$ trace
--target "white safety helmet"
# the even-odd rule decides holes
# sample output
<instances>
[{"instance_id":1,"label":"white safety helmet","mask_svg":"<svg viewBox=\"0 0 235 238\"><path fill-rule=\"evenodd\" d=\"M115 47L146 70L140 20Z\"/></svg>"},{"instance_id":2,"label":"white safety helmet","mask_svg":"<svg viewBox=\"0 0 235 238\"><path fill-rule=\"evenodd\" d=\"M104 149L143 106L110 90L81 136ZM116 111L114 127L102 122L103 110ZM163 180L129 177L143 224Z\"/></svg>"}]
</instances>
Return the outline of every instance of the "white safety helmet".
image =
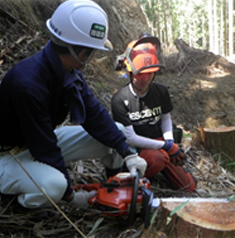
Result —
<instances>
[{"instance_id":1,"label":"white safety helmet","mask_svg":"<svg viewBox=\"0 0 235 238\"><path fill-rule=\"evenodd\" d=\"M64 46L71 45L78 45L108 51L112 50L112 44L107 40L108 34L108 18L105 12L98 4L91 0L67 0L59 5L59 6L55 11L50 19L47 20L46 24L53 37L57 38L58 42L62 42Z\"/></svg>"}]
</instances>

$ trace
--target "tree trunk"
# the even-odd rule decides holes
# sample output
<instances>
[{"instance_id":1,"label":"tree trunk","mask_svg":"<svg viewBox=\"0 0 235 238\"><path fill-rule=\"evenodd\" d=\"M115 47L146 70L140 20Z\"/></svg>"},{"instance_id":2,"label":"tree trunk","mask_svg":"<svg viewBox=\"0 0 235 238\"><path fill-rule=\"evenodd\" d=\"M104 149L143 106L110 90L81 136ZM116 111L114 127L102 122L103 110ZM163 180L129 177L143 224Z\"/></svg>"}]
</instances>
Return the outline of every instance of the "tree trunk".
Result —
<instances>
[{"instance_id":1,"label":"tree trunk","mask_svg":"<svg viewBox=\"0 0 235 238\"><path fill-rule=\"evenodd\" d=\"M162 4L163 8L163 12L164 20L165 34L165 42L168 47L169 45L168 32L167 21L166 13L167 15L166 11L166 7L165 0L162 1L163 6Z\"/></svg>"},{"instance_id":2,"label":"tree trunk","mask_svg":"<svg viewBox=\"0 0 235 238\"><path fill-rule=\"evenodd\" d=\"M217 0L214 0L213 10L214 14L213 20L214 30L214 53L216 54L220 53L218 51L218 29L217 14Z\"/></svg>"},{"instance_id":3,"label":"tree trunk","mask_svg":"<svg viewBox=\"0 0 235 238\"><path fill-rule=\"evenodd\" d=\"M196 237L201 238L220 238L222 237L231 238L235 237L235 215L234 211L235 207L235 201L227 202L225 198L222 202L218 199L211 198L211 200L203 201L203 199L198 201L192 199L192 201L186 199L185 197L185 202L174 201L162 202L158 211L158 220L157 225L158 229L166 233L167 237L172 238L186 238L190 237L192 238Z\"/></svg>"},{"instance_id":4,"label":"tree trunk","mask_svg":"<svg viewBox=\"0 0 235 238\"><path fill-rule=\"evenodd\" d=\"M228 43L226 42L228 42L228 38L227 34L228 30L227 24L228 26L227 21L228 23L227 16L228 16L227 11L227 3L225 0L224 4L224 8L223 6L224 12L224 55L227 56L228 54L227 50L228 46L227 48Z\"/></svg>"},{"instance_id":5,"label":"tree trunk","mask_svg":"<svg viewBox=\"0 0 235 238\"><path fill-rule=\"evenodd\" d=\"M209 50L212 51L214 50L214 46L213 33L213 20L211 19L213 19L212 15L213 17L212 10L212 0L209 0L208 3L208 8L209 24Z\"/></svg>"},{"instance_id":6,"label":"tree trunk","mask_svg":"<svg viewBox=\"0 0 235 238\"><path fill-rule=\"evenodd\" d=\"M229 21L229 56L232 61L233 57L233 43L234 45L233 38L233 31L234 33L233 28L233 1L228 1L228 5Z\"/></svg>"},{"instance_id":7,"label":"tree trunk","mask_svg":"<svg viewBox=\"0 0 235 238\"><path fill-rule=\"evenodd\" d=\"M200 131L203 144L206 149L213 154L215 154L219 153L221 158L225 163L230 161L231 162L235 161L235 145L234 147L235 141L235 127L218 127L216 128L204 128Z\"/></svg>"},{"instance_id":8,"label":"tree trunk","mask_svg":"<svg viewBox=\"0 0 235 238\"><path fill-rule=\"evenodd\" d=\"M169 44L170 46L172 45L174 40L173 38L172 23L171 8L169 1L166 1L166 11L167 27L167 31Z\"/></svg>"},{"instance_id":9,"label":"tree trunk","mask_svg":"<svg viewBox=\"0 0 235 238\"><path fill-rule=\"evenodd\" d=\"M157 0L156 4L157 14L157 27L158 35L157 35L161 42L162 40L161 34L160 21L160 7L159 0Z\"/></svg>"},{"instance_id":10,"label":"tree trunk","mask_svg":"<svg viewBox=\"0 0 235 238\"><path fill-rule=\"evenodd\" d=\"M224 52L224 26L225 28L224 23L224 17L223 13L224 5L224 1L221 1L220 12L220 42L219 49L219 53L224 56L225 55Z\"/></svg>"}]
</instances>

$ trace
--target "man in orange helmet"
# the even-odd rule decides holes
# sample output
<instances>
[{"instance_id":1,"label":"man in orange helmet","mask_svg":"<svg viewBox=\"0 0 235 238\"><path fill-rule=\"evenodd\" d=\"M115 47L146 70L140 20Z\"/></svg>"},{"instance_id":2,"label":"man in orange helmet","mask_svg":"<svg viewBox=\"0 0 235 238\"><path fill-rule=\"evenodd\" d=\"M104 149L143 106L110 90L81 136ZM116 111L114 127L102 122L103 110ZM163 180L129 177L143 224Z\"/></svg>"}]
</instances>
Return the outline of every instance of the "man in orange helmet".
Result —
<instances>
[{"instance_id":1,"label":"man in orange helmet","mask_svg":"<svg viewBox=\"0 0 235 238\"><path fill-rule=\"evenodd\" d=\"M196 188L196 183L191 174L183 163L186 158L185 154L182 152L174 141L171 116L170 113L173 108L169 95L168 89L164 85L153 82L156 73L163 65L159 63L160 42L157 37L149 36L144 36L136 40L129 43L124 53L119 60L119 69L124 68L128 71L130 79L130 83L119 90L113 97L111 103L113 117L115 121L122 123L125 127L127 140L130 145L138 148L139 156L145 159L148 165L145 174L146 177L150 178L160 172L164 174L172 188L177 190L194 191Z\"/></svg>"}]
</instances>

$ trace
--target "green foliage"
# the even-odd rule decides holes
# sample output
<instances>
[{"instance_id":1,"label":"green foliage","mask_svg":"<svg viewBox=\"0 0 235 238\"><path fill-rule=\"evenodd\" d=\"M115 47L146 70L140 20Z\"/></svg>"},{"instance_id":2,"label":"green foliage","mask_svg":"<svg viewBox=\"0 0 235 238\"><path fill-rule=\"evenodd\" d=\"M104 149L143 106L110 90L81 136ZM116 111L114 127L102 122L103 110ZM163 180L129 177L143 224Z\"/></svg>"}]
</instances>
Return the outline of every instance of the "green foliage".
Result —
<instances>
[{"instance_id":1,"label":"green foliage","mask_svg":"<svg viewBox=\"0 0 235 238\"><path fill-rule=\"evenodd\" d=\"M227 163L226 168L228 171L233 172L235 171L235 162L230 162L232 163Z\"/></svg>"},{"instance_id":2,"label":"green foliage","mask_svg":"<svg viewBox=\"0 0 235 238\"><path fill-rule=\"evenodd\" d=\"M158 14L159 20L160 31L162 35L161 37L161 41L166 43L166 31L169 33L172 32L172 36L168 36L168 38L173 40L177 38L181 38L192 46L195 47L202 47L206 45L205 38L208 42L209 35L208 24L208 12L207 8L208 0L200 0L196 1L190 0L140 0L139 2L146 14L150 23L155 27L157 26L156 21ZM154 29L153 33L154 32L158 32L158 29ZM166 30L166 25L170 29ZM169 44L173 44L173 42L168 42ZM166 18L167 23L164 22ZM164 15L167 17L164 19Z\"/></svg>"},{"instance_id":3,"label":"green foliage","mask_svg":"<svg viewBox=\"0 0 235 238\"><path fill-rule=\"evenodd\" d=\"M172 216L180 210L185 206L188 204L189 200L188 200L184 202L175 208L170 214L170 216Z\"/></svg>"},{"instance_id":4,"label":"green foliage","mask_svg":"<svg viewBox=\"0 0 235 238\"><path fill-rule=\"evenodd\" d=\"M226 199L229 201L229 202L233 200L235 197L235 195L231 195L231 196Z\"/></svg>"}]
</instances>

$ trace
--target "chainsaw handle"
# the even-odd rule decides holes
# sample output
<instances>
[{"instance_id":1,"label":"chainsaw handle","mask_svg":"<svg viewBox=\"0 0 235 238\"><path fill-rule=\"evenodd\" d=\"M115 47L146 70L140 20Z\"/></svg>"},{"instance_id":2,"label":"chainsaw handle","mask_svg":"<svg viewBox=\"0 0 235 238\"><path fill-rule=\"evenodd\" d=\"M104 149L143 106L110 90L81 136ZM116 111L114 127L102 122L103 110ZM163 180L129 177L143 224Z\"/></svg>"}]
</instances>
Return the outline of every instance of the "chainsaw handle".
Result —
<instances>
[{"instance_id":1,"label":"chainsaw handle","mask_svg":"<svg viewBox=\"0 0 235 238\"><path fill-rule=\"evenodd\" d=\"M131 167L130 174L131 177L133 177L137 176L137 171L136 167Z\"/></svg>"},{"instance_id":2,"label":"chainsaw handle","mask_svg":"<svg viewBox=\"0 0 235 238\"><path fill-rule=\"evenodd\" d=\"M137 200L139 185L139 173L140 172L136 171L136 175L134 179L134 183L133 187L132 198L130 206L130 209L128 217L128 221L129 225L133 225L133 224L135 220L136 208Z\"/></svg>"}]
</instances>

